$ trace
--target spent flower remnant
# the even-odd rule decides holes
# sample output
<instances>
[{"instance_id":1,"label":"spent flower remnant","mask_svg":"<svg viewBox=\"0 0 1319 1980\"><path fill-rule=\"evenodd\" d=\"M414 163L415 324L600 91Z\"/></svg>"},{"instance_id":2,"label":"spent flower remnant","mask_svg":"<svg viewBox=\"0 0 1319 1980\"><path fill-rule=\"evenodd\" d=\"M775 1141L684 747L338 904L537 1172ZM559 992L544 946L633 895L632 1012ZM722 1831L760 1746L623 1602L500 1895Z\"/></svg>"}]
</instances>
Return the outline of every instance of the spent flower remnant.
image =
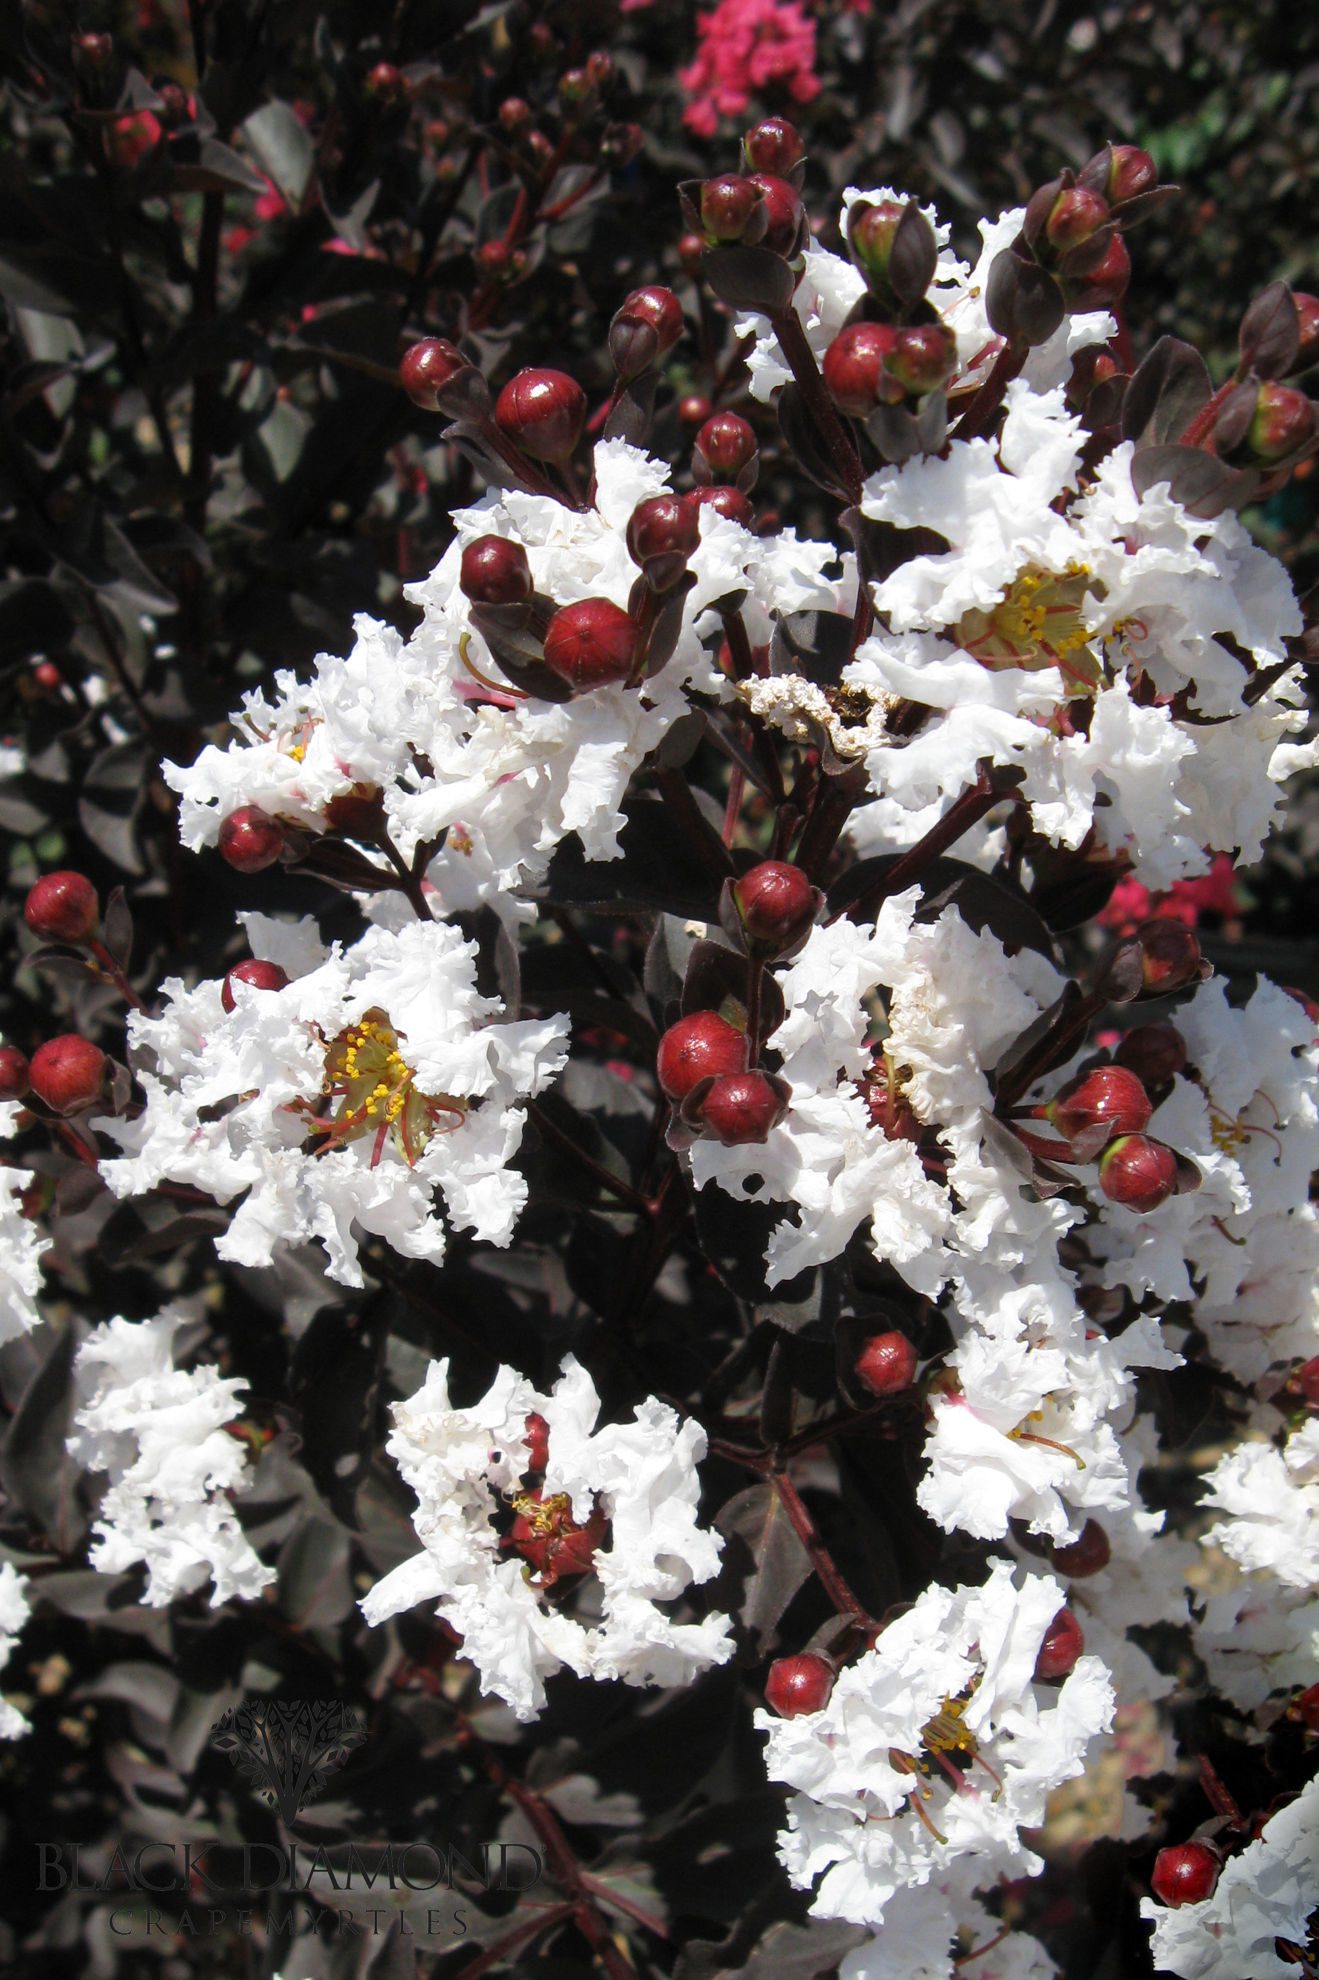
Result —
<instances>
[{"instance_id":1,"label":"spent flower remnant","mask_svg":"<svg viewBox=\"0 0 1319 1980\"><path fill-rule=\"evenodd\" d=\"M1319 1249L1319 1057L1312 1006L1266 980L1229 995L1195 931L1275 825L1285 778L1306 764L1302 614L1284 572L1234 516L1319 448L1302 355L1314 315L1280 283L1246 311L1237 374L1217 389L1190 347L1166 338L1128 379L1115 338L1132 230L1164 196L1146 153L1111 145L984 226L976 265L960 262L938 214L888 186L844 193L840 255L813 246L802 136L776 115L745 133L739 169L680 187L683 268L705 281L702 355L688 364L686 291L634 286L610 320L598 374L507 362L486 308L525 245L523 198L473 256L484 277L465 317L407 351L398 374L416 426L481 476L435 569L410 586L411 634L361 615L351 649L255 687L189 764L165 764L185 847L219 859L267 905L202 976L133 987L125 902L71 869L38 878L27 904L34 965L79 970L101 999L84 1024L0 1055L3 1126L31 1165L0 1178L1 1336L37 1323L45 1204L94 1220L147 1255L209 1238L244 1290L233 1311L210 1279L196 1309L227 1329L214 1359L174 1368L180 1312L98 1325L78 1350L71 1454L107 1477L90 1558L105 1573L145 1564L151 1608L213 1585L212 1606L277 1583L291 1635L365 1616L380 1726L417 1689L552 1849L573 1920L617 1980L600 1879L573 1871L551 1796L593 1819L594 1793L491 1756L483 1727L553 1718L559 1674L731 1700L760 1656L767 1775L792 1790L779 1855L818 1918L858 1925L842 1980L1042 1980L1054 1967L1003 1892L1041 1869L1033 1840L1060 1785L1119 1758L1125 1779L1177 1772L1168 1713L1192 1638L1218 1692L1270 1728L1319 1725L1313 1671L1319 1625ZM1295 1893L1309 1873L1306 1795L1263 1826L1168 1834L1156 1871L1155 1956L1185 1975L1267 1971L1259 1945L1308 1944ZM811 100L817 24L795 0L726 0L702 19L686 121L708 132L760 90ZM252 1305L288 1313L291 1426L262 1468L310 1513L267 1568L230 1505L253 1482L238 1414ZM1184 1353L1231 1423L1193 1532L1147 1490ZM564 161L527 98L496 106L501 143L554 178ZM559 79L566 133L609 81L605 56ZM798 476L815 537L781 525L758 482L764 450L779 494ZM412 76L378 62L364 84L379 119L408 115ZM18 1582L0 1578L0 1625L21 1621ZM1124 1752L1123 1713L1145 1710L1144 1749ZM1119 1790L1124 1837L1156 1819ZM688 451L674 463L649 450L666 422ZM104 1014L107 993L129 1003L122 1046ZM817 1517L841 1481L848 1517Z\"/></svg>"}]
</instances>

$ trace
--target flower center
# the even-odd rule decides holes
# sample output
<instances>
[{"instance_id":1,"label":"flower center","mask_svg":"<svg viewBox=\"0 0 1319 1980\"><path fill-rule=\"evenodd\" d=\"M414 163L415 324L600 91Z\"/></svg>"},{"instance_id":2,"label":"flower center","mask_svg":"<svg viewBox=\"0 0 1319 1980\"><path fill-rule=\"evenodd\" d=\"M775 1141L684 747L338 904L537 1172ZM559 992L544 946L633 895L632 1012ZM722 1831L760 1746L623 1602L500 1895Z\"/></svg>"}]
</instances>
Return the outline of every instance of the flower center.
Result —
<instances>
[{"instance_id":1,"label":"flower center","mask_svg":"<svg viewBox=\"0 0 1319 1980\"><path fill-rule=\"evenodd\" d=\"M377 1166L387 1138L391 1138L400 1157L413 1167L433 1134L459 1126L467 1113L468 1100L447 1094L429 1095L417 1089L414 1072L399 1050L400 1040L383 1010L375 1007L339 1034L327 1047L322 1091L339 1105L328 1119L317 1119L313 1131L325 1137L318 1154L369 1134L376 1138L370 1165Z\"/></svg>"},{"instance_id":2,"label":"flower center","mask_svg":"<svg viewBox=\"0 0 1319 1980\"><path fill-rule=\"evenodd\" d=\"M997 604L987 611L976 607L967 612L951 631L956 643L992 672L1017 667L1033 672L1057 665L1071 685L1092 691L1102 681L1101 665L1091 646L1091 634L1083 623L1082 609L1091 581L1088 567L1073 562L1060 576L1029 566L1019 573Z\"/></svg>"},{"instance_id":3,"label":"flower center","mask_svg":"<svg viewBox=\"0 0 1319 1980\"><path fill-rule=\"evenodd\" d=\"M603 1508L596 1504L584 1526L573 1518L571 1497L566 1492L545 1496L539 1487L508 1495L515 1518L505 1544L521 1555L528 1565L523 1569L524 1578L545 1590L564 1578L589 1572L606 1531L607 1517Z\"/></svg>"}]
</instances>

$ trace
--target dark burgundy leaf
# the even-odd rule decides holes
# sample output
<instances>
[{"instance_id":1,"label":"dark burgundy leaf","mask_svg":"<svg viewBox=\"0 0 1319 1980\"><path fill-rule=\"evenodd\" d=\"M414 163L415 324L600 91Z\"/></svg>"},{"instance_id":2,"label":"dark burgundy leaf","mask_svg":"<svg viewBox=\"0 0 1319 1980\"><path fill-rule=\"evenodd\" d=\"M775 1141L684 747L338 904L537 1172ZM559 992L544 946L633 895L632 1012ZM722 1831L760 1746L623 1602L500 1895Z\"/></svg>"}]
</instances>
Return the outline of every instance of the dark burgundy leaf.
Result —
<instances>
[{"instance_id":1,"label":"dark burgundy leaf","mask_svg":"<svg viewBox=\"0 0 1319 1980\"><path fill-rule=\"evenodd\" d=\"M1243 370L1253 370L1261 379L1285 377L1295 363L1300 341L1299 317L1291 291L1285 282L1278 280L1268 285L1247 309L1241 323L1239 335L1240 362Z\"/></svg>"}]
</instances>

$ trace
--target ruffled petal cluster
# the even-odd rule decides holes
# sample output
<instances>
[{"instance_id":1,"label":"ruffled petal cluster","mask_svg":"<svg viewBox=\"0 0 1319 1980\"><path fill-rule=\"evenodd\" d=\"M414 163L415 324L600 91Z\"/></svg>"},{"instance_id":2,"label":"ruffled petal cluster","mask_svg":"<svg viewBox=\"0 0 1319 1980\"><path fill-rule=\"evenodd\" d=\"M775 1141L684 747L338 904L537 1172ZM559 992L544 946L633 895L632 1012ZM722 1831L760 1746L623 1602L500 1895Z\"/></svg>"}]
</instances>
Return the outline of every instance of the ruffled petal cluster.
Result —
<instances>
[{"instance_id":1,"label":"ruffled petal cluster","mask_svg":"<svg viewBox=\"0 0 1319 1980\"><path fill-rule=\"evenodd\" d=\"M0 1563L0 1672L7 1666L21 1632L31 1613L28 1592L30 1585L28 1578L17 1571L11 1562ZM20 1737L31 1729L30 1723L18 1709L6 1699L0 1697L0 1739L11 1740Z\"/></svg>"},{"instance_id":2,"label":"ruffled petal cluster","mask_svg":"<svg viewBox=\"0 0 1319 1980\"><path fill-rule=\"evenodd\" d=\"M1313 1945L1308 1927L1319 1893L1319 1782L1311 1782L1299 1796L1267 1820L1257 1839L1226 1861L1210 1898L1171 1910L1148 1898L1141 1903L1142 1916L1153 1925L1153 1961L1159 1971L1181 1976L1181 1980L1282 1980L1299 1969L1295 1960L1283 1962L1275 1942L1287 1941L1302 1954Z\"/></svg>"}]
</instances>

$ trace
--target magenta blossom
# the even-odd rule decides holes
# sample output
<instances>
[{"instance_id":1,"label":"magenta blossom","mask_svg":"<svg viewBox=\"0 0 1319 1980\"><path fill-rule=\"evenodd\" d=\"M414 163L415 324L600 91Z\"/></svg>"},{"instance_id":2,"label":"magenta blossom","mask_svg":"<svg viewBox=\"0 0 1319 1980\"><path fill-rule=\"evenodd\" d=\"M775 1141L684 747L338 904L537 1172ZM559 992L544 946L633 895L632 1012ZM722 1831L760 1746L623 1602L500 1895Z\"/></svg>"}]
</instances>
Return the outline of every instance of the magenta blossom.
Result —
<instances>
[{"instance_id":1,"label":"magenta blossom","mask_svg":"<svg viewBox=\"0 0 1319 1980\"><path fill-rule=\"evenodd\" d=\"M712 13L698 16L699 47L695 61L679 73L679 80L692 99L683 114L686 125L702 136L713 136L721 116L736 117L746 111L751 95L771 83L782 83L794 102L805 103L818 95L821 86L814 72L816 28L798 0L722 0Z\"/></svg>"}]
</instances>

